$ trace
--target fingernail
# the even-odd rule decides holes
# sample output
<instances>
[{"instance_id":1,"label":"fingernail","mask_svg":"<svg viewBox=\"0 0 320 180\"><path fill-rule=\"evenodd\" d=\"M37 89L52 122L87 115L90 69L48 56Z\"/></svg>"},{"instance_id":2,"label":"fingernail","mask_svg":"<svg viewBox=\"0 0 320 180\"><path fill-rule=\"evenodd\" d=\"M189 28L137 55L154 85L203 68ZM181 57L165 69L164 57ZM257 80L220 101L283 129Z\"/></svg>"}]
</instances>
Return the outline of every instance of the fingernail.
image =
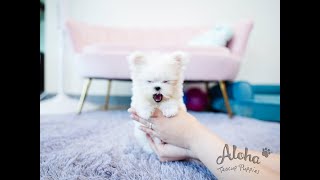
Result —
<instances>
[{"instance_id":1,"label":"fingernail","mask_svg":"<svg viewBox=\"0 0 320 180\"><path fill-rule=\"evenodd\" d=\"M132 109L130 107L127 111L131 113L132 111Z\"/></svg>"},{"instance_id":2,"label":"fingernail","mask_svg":"<svg viewBox=\"0 0 320 180\"><path fill-rule=\"evenodd\" d=\"M134 114L133 116L131 113L130 118L134 118Z\"/></svg>"}]
</instances>

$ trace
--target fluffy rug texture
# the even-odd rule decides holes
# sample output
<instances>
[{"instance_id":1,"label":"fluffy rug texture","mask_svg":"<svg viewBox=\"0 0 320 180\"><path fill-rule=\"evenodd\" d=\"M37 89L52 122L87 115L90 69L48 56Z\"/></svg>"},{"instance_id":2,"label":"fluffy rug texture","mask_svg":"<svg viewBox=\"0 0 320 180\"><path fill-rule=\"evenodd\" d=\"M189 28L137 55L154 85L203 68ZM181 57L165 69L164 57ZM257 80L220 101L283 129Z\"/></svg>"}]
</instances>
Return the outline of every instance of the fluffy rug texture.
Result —
<instances>
[{"instance_id":1,"label":"fluffy rug texture","mask_svg":"<svg viewBox=\"0 0 320 180\"><path fill-rule=\"evenodd\" d=\"M155 154L150 155L143 152L137 143L133 135L133 124L127 112L123 110L116 110L114 111L92 112L84 113L80 116L72 115L56 115L40 116L40 179L46 180L57 179L76 179L83 180L88 179L92 180L109 179L191 179L197 180L206 179L215 179L214 175L199 161L181 161L160 163ZM237 116L230 120L225 114L208 112L200 112L202 113L191 112L198 120L231 144L237 145L238 148L247 148L251 150L262 151L263 148L267 147L274 153L280 153L280 123L268 122Z\"/></svg>"}]
</instances>

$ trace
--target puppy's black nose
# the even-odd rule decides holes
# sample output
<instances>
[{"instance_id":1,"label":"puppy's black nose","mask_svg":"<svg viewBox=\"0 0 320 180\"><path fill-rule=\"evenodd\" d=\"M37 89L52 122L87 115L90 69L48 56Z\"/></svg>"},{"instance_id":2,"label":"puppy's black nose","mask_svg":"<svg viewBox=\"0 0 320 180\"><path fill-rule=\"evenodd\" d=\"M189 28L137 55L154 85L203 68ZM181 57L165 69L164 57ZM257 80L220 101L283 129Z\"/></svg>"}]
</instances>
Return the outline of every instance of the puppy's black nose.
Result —
<instances>
[{"instance_id":1,"label":"puppy's black nose","mask_svg":"<svg viewBox=\"0 0 320 180\"><path fill-rule=\"evenodd\" d=\"M153 88L157 91L158 91L162 88L158 87Z\"/></svg>"}]
</instances>

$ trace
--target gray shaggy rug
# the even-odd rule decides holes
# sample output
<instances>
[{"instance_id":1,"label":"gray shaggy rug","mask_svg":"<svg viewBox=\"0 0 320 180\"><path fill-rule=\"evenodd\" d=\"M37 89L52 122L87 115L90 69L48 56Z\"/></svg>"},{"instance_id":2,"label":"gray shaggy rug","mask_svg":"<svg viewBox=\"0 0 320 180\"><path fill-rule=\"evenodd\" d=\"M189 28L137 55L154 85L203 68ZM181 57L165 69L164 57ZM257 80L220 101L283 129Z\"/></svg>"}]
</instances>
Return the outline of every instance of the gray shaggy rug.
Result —
<instances>
[{"instance_id":1,"label":"gray shaggy rug","mask_svg":"<svg viewBox=\"0 0 320 180\"><path fill-rule=\"evenodd\" d=\"M133 135L133 124L125 110L115 110L111 111L101 111L84 113L80 116L74 115L53 115L40 117L40 179L46 180L57 179L77 179L81 180L124 179L186 179L188 180L215 179L214 175L201 163L197 161L183 161L160 163L155 154L149 155L143 152L136 142ZM267 147L274 153L280 153L280 123L268 122L236 116L230 121L225 114L208 112L190 112L210 129L218 134L229 143L234 144L241 148L247 147L251 150L256 150L261 152L263 148Z\"/></svg>"}]
</instances>

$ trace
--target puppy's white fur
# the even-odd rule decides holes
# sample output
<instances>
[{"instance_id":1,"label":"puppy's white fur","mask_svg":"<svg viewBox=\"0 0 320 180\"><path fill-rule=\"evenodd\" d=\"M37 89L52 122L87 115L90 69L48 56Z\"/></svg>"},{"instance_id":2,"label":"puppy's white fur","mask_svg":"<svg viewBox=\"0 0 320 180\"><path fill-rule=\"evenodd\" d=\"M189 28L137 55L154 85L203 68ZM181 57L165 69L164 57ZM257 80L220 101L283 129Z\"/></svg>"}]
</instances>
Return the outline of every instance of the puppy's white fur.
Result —
<instances>
[{"instance_id":1,"label":"puppy's white fur","mask_svg":"<svg viewBox=\"0 0 320 180\"><path fill-rule=\"evenodd\" d=\"M176 52L169 54L150 52L152 53L133 52L128 58L132 82L132 90L131 107L135 108L136 111L139 116L145 119L149 119L152 115L155 109L157 108L161 110L164 116L171 117L177 114L179 108L180 108L186 111L186 107L183 101L183 86L184 76L183 76L186 65L188 61L188 56L183 52ZM134 133L140 144L146 152L151 153L152 151L148 144L145 133L138 129L141 124L135 122L135 128ZM155 99L155 94L159 95ZM161 141L157 140L155 141L158 143Z\"/></svg>"}]
</instances>

